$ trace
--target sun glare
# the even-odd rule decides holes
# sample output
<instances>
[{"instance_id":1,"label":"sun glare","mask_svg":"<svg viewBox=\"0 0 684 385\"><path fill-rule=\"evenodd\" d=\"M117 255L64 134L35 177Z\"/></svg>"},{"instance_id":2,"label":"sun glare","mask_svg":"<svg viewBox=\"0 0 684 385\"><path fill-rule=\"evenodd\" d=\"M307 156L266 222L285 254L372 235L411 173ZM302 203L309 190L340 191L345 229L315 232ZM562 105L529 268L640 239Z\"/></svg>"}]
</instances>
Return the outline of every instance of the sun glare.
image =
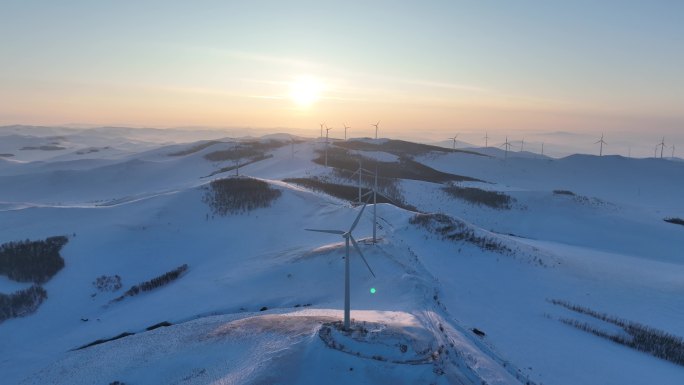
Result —
<instances>
[{"instance_id":1,"label":"sun glare","mask_svg":"<svg viewBox=\"0 0 684 385\"><path fill-rule=\"evenodd\" d=\"M294 103L301 107L309 107L318 100L319 100L322 89L322 84L317 80L309 76L302 76L295 79L290 85L290 97Z\"/></svg>"}]
</instances>

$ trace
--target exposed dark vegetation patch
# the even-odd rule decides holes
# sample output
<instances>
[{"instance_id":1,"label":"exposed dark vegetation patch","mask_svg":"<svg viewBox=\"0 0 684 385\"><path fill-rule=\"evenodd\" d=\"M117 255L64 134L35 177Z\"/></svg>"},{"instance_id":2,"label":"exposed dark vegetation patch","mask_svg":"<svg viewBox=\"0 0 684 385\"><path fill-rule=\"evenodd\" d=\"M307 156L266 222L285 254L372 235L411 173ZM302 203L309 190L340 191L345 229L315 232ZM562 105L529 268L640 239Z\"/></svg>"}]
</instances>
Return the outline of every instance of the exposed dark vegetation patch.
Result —
<instances>
[{"instance_id":1,"label":"exposed dark vegetation patch","mask_svg":"<svg viewBox=\"0 0 684 385\"><path fill-rule=\"evenodd\" d=\"M507 254L512 254L512 250L494 237L478 236L473 229L463 222L444 214L436 213L438 214L417 214L410 219L409 223L426 229L430 232L438 235L445 239L457 242L464 241L472 244L484 250L492 251Z\"/></svg>"},{"instance_id":2,"label":"exposed dark vegetation patch","mask_svg":"<svg viewBox=\"0 0 684 385\"><path fill-rule=\"evenodd\" d=\"M54 151L63 150L67 148L60 146L52 144L51 145L33 146L29 146L23 147L19 150L33 150L50 151Z\"/></svg>"},{"instance_id":3,"label":"exposed dark vegetation patch","mask_svg":"<svg viewBox=\"0 0 684 385\"><path fill-rule=\"evenodd\" d=\"M571 191L567 190L553 190L553 194L558 195L564 195L575 196L576 194Z\"/></svg>"},{"instance_id":4,"label":"exposed dark vegetation patch","mask_svg":"<svg viewBox=\"0 0 684 385\"><path fill-rule=\"evenodd\" d=\"M177 268L149 280L133 286L122 295L112 300L111 302L117 302L122 300L126 297L133 297L141 292L150 291L163 286L179 278L188 268L188 264L183 264Z\"/></svg>"},{"instance_id":5,"label":"exposed dark vegetation patch","mask_svg":"<svg viewBox=\"0 0 684 385\"><path fill-rule=\"evenodd\" d=\"M343 148L366 151L381 151L391 153L399 156L406 155L411 155L415 156L427 154L431 152L436 152L447 153L456 152L484 156L484 155L476 152L464 150L452 149L436 146L399 140L383 140L376 143L368 141L351 140L343 142L336 142L335 145Z\"/></svg>"},{"instance_id":6,"label":"exposed dark vegetation patch","mask_svg":"<svg viewBox=\"0 0 684 385\"><path fill-rule=\"evenodd\" d=\"M34 241L27 240L11 242L0 245L0 274L6 275L10 279L20 282L34 282L40 284L45 283L64 267L64 259L60 256L60 251L64 245L68 242L68 238L64 236L54 236L44 240Z\"/></svg>"},{"instance_id":7,"label":"exposed dark vegetation patch","mask_svg":"<svg viewBox=\"0 0 684 385\"><path fill-rule=\"evenodd\" d=\"M274 157L272 154L264 154L262 155L253 157L246 161L242 161L236 160L235 164L230 166L224 167L220 169L213 172L205 177L210 177L218 174L223 173L229 172L234 170L248 165L254 163L267 159Z\"/></svg>"},{"instance_id":8,"label":"exposed dark vegetation patch","mask_svg":"<svg viewBox=\"0 0 684 385\"><path fill-rule=\"evenodd\" d=\"M0 323L7 319L21 317L34 313L47 297L47 291L38 285L34 285L28 288L8 295L0 293Z\"/></svg>"},{"instance_id":9,"label":"exposed dark vegetation patch","mask_svg":"<svg viewBox=\"0 0 684 385\"><path fill-rule=\"evenodd\" d=\"M177 151L178 152L169 153L168 156L184 156L192 154L203 150L209 147L222 142L214 140L209 141L191 146L183 150Z\"/></svg>"},{"instance_id":10,"label":"exposed dark vegetation patch","mask_svg":"<svg viewBox=\"0 0 684 385\"><path fill-rule=\"evenodd\" d=\"M109 145L105 147L99 148L94 147L81 150L77 151L76 154L78 155L82 155L99 152L99 151L104 150L110 149Z\"/></svg>"},{"instance_id":11,"label":"exposed dark vegetation patch","mask_svg":"<svg viewBox=\"0 0 684 385\"><path fill-rule=\"evenodd\" d=\"M145 329L146 331L150 331L158 328L172 326L173 324L167 321L163 321L163 322L158 323L150 326Z\"/></svg>"},{"instance_id":12,"label":"exposed dark vegetation patch","mask_svg":"<svg viewBox=\"0 0 684 385\"><path fill-rule=\"evenodd\" d=\"M378 194L382 194L385 198L395 202L398 207L407 206L399 184L400 180L396 178L389 178L378 175L377 180L377 190ZM376 179L374 173L362 172L361 179L351 171L334 168L333 171L333 177L341 180L348 184L356 187L358 192L358 187L360 181L362 188L366 188L370 190L376 186ZM357 201L358 199L358 193L357 194Z\"/></svg>"},{"instance_id":13,"label":"exposed dark vegetation patch","mask_svg":"<svg viewBox=\"0 0 684 385\"><path fill-rule=\"evenodd\" d=\"M442 188L445 192L453 197L465 200L474 204L487 206L496 209L510 209L514 199L507 195L501 192L489 191L472 187L462 187L451 185Z\"/></svg>"},{"instance_id":14,"label":"exposed dark vegetation patch","mask_svg":"<svg viewBox=\"0 0 684 385\"><path fill-rule=\"evenodd\" d=\"M366 158L358 155L351 154L348 150L339 147L331 146L328 150L328 165L337 169L344 170L352 173L358 169L360 159L363 167L373 171L377 168L378 174L384 178L391 178L417 180L438 183L465 181L480 181L478 179L442 172L415 161L401 154L399 162L384 162ZM318 157L313 160L317 164L325 165L325 151L318 151Z\"/></svg>"},{"instance_id":15,"label":"exposed dark vegetation patch","mask_svg":"<svg viewBox=\"0 0 684 385\"><path fill-rule=\"evenodd\" d=\"M129 336L136 334L134 333L128 332L124 332L114 337L106 339L99 339L85 345L83 345L73 350L80 350L93 346L120 339Z\"/></svg>"},{"instance_id":16,"label":"exposed dark vegetation patch","mask_svg":"<svg viewBox=\"0 0 684 385\"><path fill-rule=\"evenodd\" d=\"M247 212L251 211L255 209L269 207L273 201L280 197L282 193L277 189L271 188L269 184L263 181L251 178L243 177L231 178L218 179L211 182L207 188L203 200L211 209L213 213L222 216Z\"/></svg>"},{"instance_id":17,"label":"exposed dark vegetation patch","mask_svg":"<svg viewBox=\"0 0 684 385\"><path fill-rule=\"evenodd\" d=\"M266 151L272 150L283 146L287 143L275 140L270 140L267 141L237 142L232 148L212 152L205 155L205 159L216 162L223 161L233 161L246 158L263 157Z\"/></svg>"},{"instance_id":18,"label":"exposed dark vegetation patch","mask_svg":"<svg viewBox=\"0 0 684 385\"><path fill-rule=\"evenodd\" d=\"M672 217L670 218L665 218L664 221L669 223L681 225L684 225L684 219L683 219L676 217Z\"/></svg>"},{"instance_id":19,"label":"exposed dark vegetation patch","mask_svg":"<svg viewBox=\"0 0 684 385\"><path fill-rule=\"evenodd\" d=\"M555 305L561 306L578 313L587 315L599 320L615 325L623 329L624 334L613 334L588 323L573 319L564 318L560 319L561 322L609 340L652 355L679 365L684 366L684 339L678 336L638 323L629 321L613 316L598 312L583 306L572 304L566 301L554 299L549 301Z\"/></svg>"},{"instance_id":20,"label":"exposed dark vegetation patch","mask_svg":"<svg viewBox=\"0 0 684 385\"><path fill-rule=\"evenodd\" d=\"M16 155L9 153L0 153L0 157L13 157Z\"/></svg>"},{"instance_id":21,"label":"exposed dark vegetation patch","mask_svg":"<svg viewBox=\"0 0 684 385\"><path fill-rule=\"evenodd\" d=\"M346 185L338 184L327 182L315 177L310 178L289 178L282 180L288 183L296 184L315 191L320 191L335 197L353 202L358 201L358 186ZM418 209L403 202L403 199L390 199L378 192L376 197L377 203L389 203L408 210L415 211ZM362 195L369 193L371 189L362 186ZM368 199L367 195L363 200Z\"/></svg>"},{"instance_id":22,"label":"exposed dark vegetation patch","mask_svg":"<svg viewBox=\"0 0 684 385\"><path fill-rule=\"evenodd\" d=\"M93 286L100 292L113 292L118 290L122 287L121 278L119 275L109 276L102 275L92 282Z\"/></svg>"}]
</instances>

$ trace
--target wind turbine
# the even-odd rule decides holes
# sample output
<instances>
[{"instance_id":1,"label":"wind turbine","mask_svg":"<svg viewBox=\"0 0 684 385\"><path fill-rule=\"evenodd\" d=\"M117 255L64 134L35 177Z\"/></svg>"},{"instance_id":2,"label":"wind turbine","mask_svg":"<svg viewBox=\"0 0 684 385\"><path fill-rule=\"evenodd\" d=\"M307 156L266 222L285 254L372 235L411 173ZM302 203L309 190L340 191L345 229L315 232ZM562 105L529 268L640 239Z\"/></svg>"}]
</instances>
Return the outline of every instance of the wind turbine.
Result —
<instances>
[{"instance_id":1,"label":"wind turbine","mask_svg":"<svg viewBox=\"0 0 684 385\"><path fill-rule=\"evenodd\" d=\"M346 125L346 124L345 122L344 127L345 130L344 137L345 142L347 139L347 130L352 127Z\"/></svg>"},{"instance_id":2,"label":"wind turbine","mask_svg":"<svg viewBox=\"0 0 684 385\"><path fill-rule=\"evenodd\" d=\"M486 133L486 134L484 138L482 139L485 139L485 148L488 147L488 140L489 138L487 132Z\"/></svg>"},{"instance_id":3,"label":"wind turbine","mask_svg":"<svg viewBox=\"0 0 684 385\"><path fill-rule=\"evenodd\" d=\"M453 145L452 149L455 150L456 142L456 140L459 134L457 134L453 137L448 139L452 139L453 141Z\"/></svg>"},{"instance_id":4,"label":"wind turbine","mask_svg":"<svg viewBox=\"0 0 684 385\"><path fill-rule=\"evenodd\" d=\"M325 126L327 127L325 123L319 123L321 131L320 137L322 140L323 136L323 127Z\"/></svg>"},{"instance_id":5,"label":"wind turbine","mask_svg":"<svg viewBox=\"0 0 684 385\"><path fill-rule=\"evenodd\" d=\"M661 160L663 157L663 152L665 147L664 138L663 136L661 143L657 145L661 147Z\"/></svg>"},{"instance_id":6,"label":"wind turbine","mask_svg":"<svg viewBox=\"0 0 684 385\"><path fill-rule=\"evenodd\" d=\"M340 235L345 239L345 297L344 320L344 330L350 330L350 242L361 257L371 274L375 277L375 274L374 274L352 234L352 232L358 224L363 213L366 207L365 203L354 221L348 231L338 230L312 229L305 229L308 231L319 232Z\"/></svg>"},{"instance_id":7,"label":"wind turbine","mask_svg":"<svg viewBox=\"0 0 684 385\"><path fill-rule=\"evenodd\" d=\"M375 124L371 124L371 126L375 126L375 139L378 139L378 128L380 121L379 121Z\"/></svg>"},{"instance_id":8,"label":"wind turbine","mask_svg":"<svg viewBox=\"0 0 684 385\"><path fill-rule=\"evenodd\" d=\"M541 155L544 156L544 142L542 142L541 147Z\"/></svg>"},{"instance_id":9,"label":"wind turbine","mask_svg":"<svg viewBox=\"0 0 684 385\"><path fill-rule=\"evenodd\" d=\"M507 154L509 150L512 145L508 140L507 136L506 139L506 141L499 147L505 147L505 158L507 158Z\"/></svg>"},{"instance_id":10,"label":"wind turbine","mask_svg":"<svg viewBox=\"0 0 684 385\"><path fill-rule=\"evenodd\" d=\"M239 176L240 158L238 154L241 147L241 143L239 142L237 138L229 137L227 138L231 140L232 140L233 146L231 150L236 152L235 156L237 158L233 159L234 163L234 167L235 171L236 171L235 176Z\"/></svg>"},{"instance_id":11,"label":"wind turbine","mask_svg":"<svg viewBox=\"0 0 684 385\"><path fill-rule=\"evenodd\" d=\"M672 149L672 154L671 158L674 159L675 147L674 143L671 147Z\"/></svg>"},{"instance_id":12,"label":"wind turbine","mask_svg":"<svg viewBox=\"0 0 684 385\"><path fill-rule=\"evenodd\" d=\"M602 156L602 149L604 144L607 145L607 144L604 140L604 135L602 132L602 135L600 139L596 142L595 143L595 144L599 144L600 142L600 155L598 156Z\"/></svg>"},{"instance_id":13,"label":"wind turbine","mask_svg":"<svg viewBox=\"0 0 684 385\"><path fill-rule=\"evenodd\" d=\"M327 169L328 165L328 145L329 131L333 129L333 127L328 128L326 125L326 134L325 153L325 166Z\"/></svg>"},{"instance_id":14,"label":"wind turbine","mask_svg":"<svg viewBox=\"0 0 684 385\"><path fill-rule=\"evenodd\" d=\"M520 152L523 152L524 150L524 138L523 136L521 143L521 147Z\"/></svg>"}]
</instances>

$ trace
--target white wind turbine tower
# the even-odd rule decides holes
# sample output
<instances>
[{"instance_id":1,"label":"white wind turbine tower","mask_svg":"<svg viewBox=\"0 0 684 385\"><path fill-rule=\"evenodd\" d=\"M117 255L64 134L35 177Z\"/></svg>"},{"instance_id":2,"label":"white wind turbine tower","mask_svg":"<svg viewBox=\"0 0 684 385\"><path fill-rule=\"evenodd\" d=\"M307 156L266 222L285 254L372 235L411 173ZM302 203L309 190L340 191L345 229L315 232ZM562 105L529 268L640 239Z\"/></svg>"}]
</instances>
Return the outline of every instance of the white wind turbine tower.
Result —
<instances>
[{"instance_id":1,"label":"white wind turbine tower","mask_svg":"<svg viewBox=\"0 0 684 385\"><path fill-rule=\"evenodd\" d=\"M378 127L380 122L379 120L376 124L372 124L370 125L375 127L375 139L378 139Z\"/></svg>"},{"instance_id":2,"label":"white wind turbine tower","mask_svg":"<svg viewBox=\"0 0 684 385\"><path fill-rule=\"evenodd\" d=\"M231 150L236 152L240 150L241 145L237 138L233 137L229 137L226 139L230 139L232 142L233 146ZM240 162L239 164L240 159L238 155L239 154L235 154L236 158L232 160L234 161L234 166L235 172L236 170L235 176L239 176L239 172Z\"/></svg>"},{"instance_id":3,"label":"white wind turbine tower","mask_svg":"<svg viewBox=\"0 0 684 385\"><path fill-rule=\"evenodd\" d=\"M544 142L542 142L541 147L541 155L544 156Z\"/></svg>"},{"instance_id":4,"label":"white wind turbine tower","mask_svg":"<svg viewBox=\"0 0 684 385\"><path fill-rule=\"evenodd\" d=\"M521 143L521 147L520 152L523 152L524 150L524 138L523 136Z\"/></svg>"},{"instance_id":5,"label":"white wind turbine tower","mask_svg":"<svg viewBox=\"0 0 684 385\"><path fill-rule=\"evenodd\" d=\"M664 149L666 146L664 141L664 137L663 136L661 143L660 143L657 145L661 147L661 157L660 157L662 160L663 156Z\"/></svg>"},{"instance_id":6,"label":"white wind turbine tower","mask_svg":"<svg viewBox=\"0 0 684 385\"><path fill-rule=\"evenodd\" d=\"M345 130L344 133L344 139L346 142L347 138L347 130L352 127L346 125L346 123L343 125Z\"/></svg>"},{"instance_id":7,"label":"white wind turbine tower","mask_svg":"<svg viewBox=\"0 0 684 385\"><path fill-rule=\"evenodd\" d=\"M486 131L486 134L484 138L482 139L485 139L485 148L489 147L488 146L488 142L489 136L488 138L488 134Z\"/></svg>"},{"instance_id":8,"label":"white wind turbine tower","mask_svg":"<svg viewBox=\"0 0 684 385\"><path fill-rule=\"evenodd\" d=\"M507 136L506 139L506 141L499 147L505 147L505 158L507 158L507 154L509 150L512 145L508 140Z\"/></svg>"},{"instance_id":9,"label":"white wind turbine tower","mask_svg":"<svg viewBox=\"0 0 684 385\"><path fill-rule=\"evenodd\" d=\"M362 167L361 160L359 158L359 168L351 175L352 179L355 175L358 175L358 203L361 204L364 197L370 198L371 194L373 199L373 243L375 244L377 241L377 201L378 179L378 167L376 163L375 173L372 172ZM362 178L364 175L369 176L374 176L374 185L373 189L363 194L362 193L362 185L363 187ZM364 204L368 204L365 201Z\"/></svg>"},{"instance_id":10,"label":"white wind turbine tower","mask_svg":"<svg viewBox=\"0 0 684 385\"><path fill-rule=\"evenodd\" d=\"M291 148L291 158L294 159L295 150L294 149L295 141L293 136L291 135L290 134Z\"/></svg>"},{"instance_id":11,"label":"white wind turbine tower","mask_svg":"<svg viewBox=\"0 0 684 385\"><path fill-rule=\"evenodd\" d=\"M327 169L328 165L328 145L329 131L333 129L333 127L328 128L326 125L326 133L325 152L325 166Z\"/></svg>"},{"instance_id":12,"label":"white wind turbine tower","mask_svg":"<svg viewBox=\"0 0 684 385\"><path fill-rule=\"evenodd\" d=\"M672 149L672 153L671 158L674 159L675 147L674 143L671 147Z\"/></svg>"},{"instance_id":13,"label":"white wind turbine tower","mask_svg":"<svg viewBox=\"0 0 684 385\"><path fill-rule=\"evenodd\" d=\"M601 138L596 142L595 143L595 144L599 144L600 142L600 155L598 156L602 156L602 151L603 145L607 145L607 144L604 140L604 134L602 134Z\"/></svg>"},{"instance_id":14,"label":"white wind turbine tower","mask_svg":"<svg viewBox=\"0 0 684 385\"><path fill-rule=\"evenodd\" d=\"M453 145L452 149L455 150L456 142L456 140L459 134L457 134L453 137L448 139L452 139L453 141Z\"/></svg>"},{"instance_id":15,"label":"white wind turbine tower","mask_svg":"<svg viewBox=\"0 0 684 385\"><path fill-rule=\"evenodd\" d=\"M341 235L345 240L345 293L344 324L344 329L349 331L350 327L350 242L361 257L374 278L375 276L352 234L352 232L358 224L366 206L365 203L354 221L348 231L338 230L316 229L305 229L308 231L328 233L330 234Z\"/></svg>"},{"instance_id":16,"label":"white wind turbine tower","mask_svg":"<svg viewBox=\"0 0 684 385\"><path fill-rule=\"evenodd\" d=\"M320 135L321 140L323 137L323 127L325 126L327 127L325 123L319 123L321 132Z\"/></svg>"}]
</instances>

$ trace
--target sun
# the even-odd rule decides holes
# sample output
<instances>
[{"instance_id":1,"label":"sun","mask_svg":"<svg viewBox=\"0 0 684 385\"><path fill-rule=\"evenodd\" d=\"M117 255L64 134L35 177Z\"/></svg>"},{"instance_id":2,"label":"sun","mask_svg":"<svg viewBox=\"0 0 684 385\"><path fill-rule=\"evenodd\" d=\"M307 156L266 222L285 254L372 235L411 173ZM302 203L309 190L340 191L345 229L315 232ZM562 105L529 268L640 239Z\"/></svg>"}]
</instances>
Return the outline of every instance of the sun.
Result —
<instances>
[{"instance_id":1,"label":"sun","mask_svg":"<svg viewBox=\"0 0 684 385\"><path fill-rule=\"evenodd\" d=\"M300 107L307 108L314 104L314 103L320 99L323 86L321 82L310 76L300 76L290 83L290 93L289 95L292 101Z\"/></svg>"}]
</instances>

